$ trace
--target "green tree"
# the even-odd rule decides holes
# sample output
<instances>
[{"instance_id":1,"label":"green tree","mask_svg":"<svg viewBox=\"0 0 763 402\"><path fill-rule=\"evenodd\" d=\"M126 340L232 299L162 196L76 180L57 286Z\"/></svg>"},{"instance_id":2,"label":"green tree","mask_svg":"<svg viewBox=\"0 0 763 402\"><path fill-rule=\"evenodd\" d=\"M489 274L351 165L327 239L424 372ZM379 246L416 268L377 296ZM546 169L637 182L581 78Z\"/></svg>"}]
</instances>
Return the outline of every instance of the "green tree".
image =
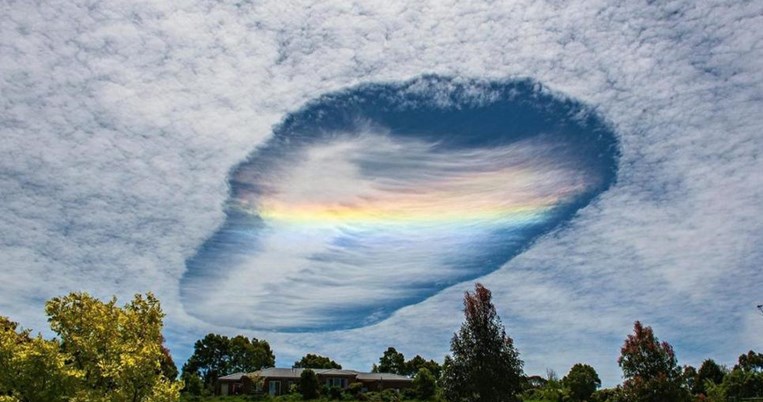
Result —
<instances>
[{"instance_id":1,"label":"green tree","mask_svg":"<svg viewBox=\"0 0 763 402\"><path fill-rule=\"evenodd\" d=\"M183 377L187 379L189 374L195 374L201 377L206 387L211 387L219 377L239 372L247 373L256 371L266 367L273 367L275 363L275 357L268 342L254 338L250 339L241 335L231 338L222 335L210 333L202 339L196 341L194 345L194 352L183 367Z\"/></svg>"},{"instance_id":2,"label":"green tree","mask_svg":"<svg viewBox=\"0 0 763 402\"><path fill-rule=\"evenodd\" d=\"M312 399L316 399L319 395L319 391L320 385L318 378L316 374L313 370L309 369L304 369L300 375L299 387L299 391L302 395L303 399L308 400Z\"/></svg>"},{"instance_id":3,"label":"green tree","mask_svg":"<svg viewBox=\"0 0 763 402\"><path fill-rule=\"evenodd\" d=\"M413 380L413 387L418 398L425 400L431 399L436 394L436 378L426 367L421 367L416 374Z\"/></svg>"},{"instance_id":4,"label":"green tree","mask_svg":"<svg viewBox=\"0 0 763 402\"><path fill-rule=\"evenodd\" d=\"M230 358L228 366L229 374L239 372L250 373L261 369L265 367L273 367L275 364L275 357L268 342L264 340L259 340L255 338L250 339L241 335L230 339Z\"/></svg>"},{"instance_id":5,"label":"green tree","mask_svg":"<svg viewBox=\"0 0 763 402\"><path fill-rule=\"evenodd\" d=\"M521 389L523 375L522 370L523 363L519 358L519 354L513 344L513 340L508 336L491 300L491 292L477 282L474 293L466 292L464 299L465 320L459 332L453 336L451 343L452 358L447 357L443 376L444 384L444 395L449 401L512 402L518 400L517 396Z\"/></svg>"},{"instance_id":6,"label":"green tree","mask_svg":"<svg viewBox=\"0 0 763 402\"><path fill-rule=\"evenodd\" d=\"M379 364L372 367L372 372L391 373L402 375L406 375L406 364L404 355L396 350L393 346L388 348L379 359Z\"/></svg>"},{"instance_id":7,"label":"green tree","mask_svg":"<svg viewBox=\"0 0 763 402\"><path fill-rule=\"evenodd\" d=\"M121 308L116 305L116 297L105 303L85 293L73 293L65 297L54 298L47 302L45 308L52 330L61 338L61 351L67 355L67 363L82 375L77 394L78 399L120 401L158 401L175 400L179 398L180 383L163 375L161 364L164 359L161 330L164 316L158 300L150 293L145 296L136 295L132 301Z\"/></svg>"},{"instance_id":8,"label":"green tree","mask_svg":"<svg viewBox=\"0 0 763 402\"><path fill-rule=\"evenodd\" d=\"M433 360L425 360L421 355L416 355L415 357L409 360L405 364L405 375L411 376L415 376L421 368L426 368L436 379L440 378L442 369L441 365L437 362Z\"/></svg>"},{"instance_id":9,"label":"green tree","mask_svg":"<svg viewBox=\"0 0 763 402\"><path fill-rule=\"evenodd\" d=\"M671 345L666 342L659 342L655 336L651 327L642 325L638 320L634 324L634 334L628 336L622 348L618 363L622 369L626 380L623 385L623 390L627 400L637 402L657 402L672 401L676 402L685 401L690 399L688 391L682 386L682 373Z\"/></svg>"},{"instance_id":10,"label":"green tree","mask_svg":"<svg viewBox=\"0 0 763 402\"><path fill-rule=\"evenodd\" d=\"M726 374L720 385L716 386L710 382L706 382L708 396L713 395L714 400L736 399L758 397L763 396L763 355L751 351L740 356L738 362L730 372Z\"/></svg>"},{"instance_id":11,"label":"green tree","mask_svg":"<svg viewBox=\"0 0 763 402\"><path fill-rule=\"evenodd\" d=\"M697 376L697 369L690 365L684 365L682 372L682 380L685 387L693 394L695 394L694 390L696 386Z\"/></svg>"},{"instance_id":12,"label":"green tree","mask_svg":"<svg viewBox=\"0 0 763 402\"><path fill-rule=\"evenodd\" d=\"M204 385L203 381L199 375L195 373L188 373L183 376L184 385L183 393L190 395L199 396L203 394L204 389Z\"/></svg>"},{"instance_id":13,"label":"green tree","mask_svg":"<svg viewBox=\"0 0 763 402\"><path fill-rule=\"evenodd\" d=\"M298 361L294 362L293 368L306 368L329 369L340 369L343 367L334 361L327 357L314 354L307 354Z\"/></svg>"},{"instance_id":14,"label":"green tree","mask_svg":"<svg viewBox=\"0 0 763 402\"><path fill-rule=\"evenodd\" d=\"M595 369L591 365L577 363L573 366L562 381L563 385L569 389L569 394L573 401L585 401L589 400L591 396L601 385L601 381Z\"/></svg>"},{"instance_id":15,"label":"green tree","mask_svg":"<svg viewBox=\"0 0 763 402\"><path fill-rule=\"evenodd\" d=\"M749 371L754 371L758 372L763 371L763 354L754 352L752 350L747 353L739 356L738 363L735 367L741 368L742 370Z\"/></svg>"},{"instance_id":16,"label":"green tree","mask_svg":"<svg viewBox=\"0 0 763 402\"><path fill-rule=\"evenodd\" d=\"M694 382L693 382L691 390L693 394L698 395L700 394L707 395L706 388L708 380L712 384L721 384L725 376L724 370L712 359L707 359L702 364L697 372Z\"/></svg>"}]
</instances>

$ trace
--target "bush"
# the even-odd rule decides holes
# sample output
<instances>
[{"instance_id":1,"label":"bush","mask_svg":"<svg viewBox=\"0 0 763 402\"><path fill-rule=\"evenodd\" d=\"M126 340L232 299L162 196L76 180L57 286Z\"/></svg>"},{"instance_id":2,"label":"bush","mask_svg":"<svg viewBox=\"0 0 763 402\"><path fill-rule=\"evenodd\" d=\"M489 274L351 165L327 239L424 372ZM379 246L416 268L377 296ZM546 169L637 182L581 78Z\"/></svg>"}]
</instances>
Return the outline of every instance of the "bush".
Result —
<instances>
[{"instance_id":1,"label":"bush","mask_svg":"<svg viewBox=\"0 0 763 402\"><path fill-rule=\"evenodd\" d=\"M328 390L327 394L330 399L334 400L338 400L342 399L342 388L334 386L333 386L328 389Z\"/></svg>"},{"instance_id":2,"label":"bush","mask_svg":"<svg viewBox=\"0 0 763 402\"><path fill-rule=\"evenodd\" d=\"M314 371L309 369L302 370L300 377L299 390L302 395L303 399L307 400L312 399L316 399L319 395L319 391L320 385L317 376Z\"/></svg>"},{"instance_id":3,"label":"bush","mask_svg":"<svg viewBox=\"0 0 763 402\"><path fill-rule=\"evenodd\" d=\"M353 397L357 397L362 392L363 384L360 382L353 382L355 383L351 383L346 391L347 393Z\"/></svg>"},{"instance_id":4,"label":"bush","mask_svg":"<svg viewBox=\"0 0 763 402\"><path fill-rule=\"evenodd\" d=\"M436 380L433 374L426 368L421 368L416 375L413 381L413 387L416 396L424 400L432 398L435 394L436 390Z\"/></svg>"}]
</instances>

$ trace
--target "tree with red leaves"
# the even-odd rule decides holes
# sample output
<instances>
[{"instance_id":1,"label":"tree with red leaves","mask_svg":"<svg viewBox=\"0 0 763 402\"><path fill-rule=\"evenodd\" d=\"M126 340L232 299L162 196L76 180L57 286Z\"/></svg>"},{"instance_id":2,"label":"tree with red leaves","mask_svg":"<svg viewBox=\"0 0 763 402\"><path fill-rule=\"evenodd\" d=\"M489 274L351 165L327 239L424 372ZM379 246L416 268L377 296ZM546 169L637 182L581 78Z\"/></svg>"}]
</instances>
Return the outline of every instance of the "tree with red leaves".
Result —
<instances>
[{"instance_id":1,"label":"tree with red leaves","mask_svg":"<svg viewBox=\"0 0 763 402\"><path fill-rule=\"evenodd\" d=\"M671 345L666 342L659 342L655 336L651 327L642 325L638 320L634 325L634 334L628 336L622 348L618 363L622 369L625 379L623 386L627 401L640 402L659 402L672 401L677 402L690 400L689 392L683 387L681 373L675 354Z\"/></svg>"},{"instance_id":2,"label":"tree with red leaves","mask_svg":"<svg viewBox=\"0 0 763 402\"><path fill-rule=\"evenodd\" d=\"M507 336L505 329L491 301L491 292L477 282L474 293L466 292L464 299L465 320L458 334L454 334L451 342L452 358L446 357L444 372L444 391L446 399L450 401L491 402L511 402L518 401L517 395L521 389L522 369L523 364L511 338Z\"/></svg>"}]
</instances>

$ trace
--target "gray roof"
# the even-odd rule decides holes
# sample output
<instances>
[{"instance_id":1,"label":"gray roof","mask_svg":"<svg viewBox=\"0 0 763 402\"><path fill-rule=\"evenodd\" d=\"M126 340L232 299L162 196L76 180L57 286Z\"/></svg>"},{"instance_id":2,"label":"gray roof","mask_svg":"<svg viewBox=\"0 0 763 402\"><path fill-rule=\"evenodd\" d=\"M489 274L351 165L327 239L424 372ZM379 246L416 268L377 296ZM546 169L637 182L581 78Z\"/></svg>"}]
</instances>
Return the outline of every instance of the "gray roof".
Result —
<instances>
[{"instance_id":1,"label":"gray roof","mask_svg":"<svg viewBox=\"0 0 763 402\"><path fill-rule=\"evenodd\" d=\"M235 381L242 380L240 379L248 374L243 372L242 372L239 372L220 377L217 379L222 380Z\"/></svg>"},{"instance_id":2,"label":"gray roof","mask_svg":"<svg viewBox=\"0 0 763 402\"><path fill-rule=\"evenodd\" d=\"M396 381L413 381L408 377L390 373L365 373L352 370L328 369L310 369L319 375L328 376L349 376L354 377L358 380L373 381L393 380ZM299 379L302 372L306 369L300 368L266 368L255 372L251 375L262 377L287 378Z\"/></svg>"},{"instance_id":3,"label":"gray roof","mask_svg":"<svg viewBox=\"0 0 763 402\"><path fill-rule=\"evenodd\" d=\"M385 380L390 381L412 381L412 379L408 377L400 375L389 373L358 373L357 380L364 381L381 381Z\"/></svg>"}]
</instances>

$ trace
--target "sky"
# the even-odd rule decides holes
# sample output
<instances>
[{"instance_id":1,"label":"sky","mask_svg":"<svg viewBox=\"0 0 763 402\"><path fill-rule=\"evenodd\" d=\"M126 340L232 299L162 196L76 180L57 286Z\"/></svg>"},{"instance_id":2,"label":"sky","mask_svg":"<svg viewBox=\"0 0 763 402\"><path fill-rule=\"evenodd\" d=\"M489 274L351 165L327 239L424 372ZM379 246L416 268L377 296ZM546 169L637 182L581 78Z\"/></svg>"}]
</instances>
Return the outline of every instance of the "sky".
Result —
<instances>
[{"instance_id":1,"label":"sky","mask_svg":"<svg viewBox=\"0 0 763 402\"><path fill-rule=\"evenodd\" d=\"M179 365L191 354L193 342L209 332L253 336L270 341L281 367L308 353L324 353L348 368L369 369L387 347L441 361L462 319L462 295L478 281L493 291L493 300L530 374L565 373L578 361L594 365L606 386L622 380L616 357L635 320L641 320L675 348L680 363L698 366L706 357L731 365L743 351L763 349L763 317L754 307L763 302L763 158L763 31L763 6L760 2L616 1L389 1L377 4L345 1L110 1L4 1L0 8L0 312L34 330L45 330L44 300L76 290L127 301L134 293L152 291L163 301L167 343Z\"/></svg>"}]
</instances>

